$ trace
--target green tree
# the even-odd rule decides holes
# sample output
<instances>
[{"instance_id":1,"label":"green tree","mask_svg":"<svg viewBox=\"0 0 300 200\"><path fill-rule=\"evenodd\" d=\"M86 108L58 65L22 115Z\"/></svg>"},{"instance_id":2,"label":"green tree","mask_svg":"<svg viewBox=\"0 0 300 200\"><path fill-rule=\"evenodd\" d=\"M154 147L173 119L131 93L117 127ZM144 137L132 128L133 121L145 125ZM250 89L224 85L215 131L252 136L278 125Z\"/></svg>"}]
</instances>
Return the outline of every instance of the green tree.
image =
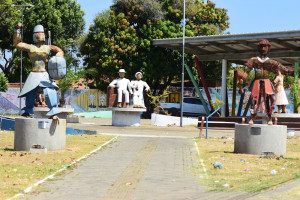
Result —
<instances>
[{"instance_id":1,"label":"green tree","mask_svg":"<svg viewBox=\"0 0 300 200\"><path fill-rule=\"evenodd\" d=\"M65 53L65 57L69 66L71 66L77 62L75 54L76 48L75 42L83 32L85 23L83 16L84 16L84 12L76 1L77 0L26 0L28 1L21 0L23 1L13 2L16 4L32 4L35 6L32 8L28 8L24 9L24 19L23 26L24 36L23 38L24 42L31 44L33 43L33 38L32 40L34 25L40 24L44 26L46 38L47 39L48 35L48 31L51 31L51 38L52 44L57 46L63 49ZM26 76L31 70L31 64L27 54L25 52L24 55L23 63L24 69L24 81ZM18 68L13 67L5 74L12 80L18 79ZM16 66L20 66L20 52L15 50L18 53L13 53L13 62ZM17 7L12 8L19 13L18 17L13 18L13 21L21 21L21 10ZM9 32L9 38L8 42L12 44L13 31L12 27Z\"/></svg>"},{"instance_id":2,"label":"green tree","mask_svg":"<svg viewBox=\"0 0 300 200\"><path fill-rule=\"evenodd\" d=\"M0 62L0 69L7 75L13 66L13 64L11 61L11 59L7 54L12 51L12 36L14 24L16 23L16 20L19 15L19 14L15 9L11 7L11 4L13 4L13 0L0 0L0 52L0 60L2 61L2 65Z\"/></svg>"},{"instance_id":3,"label":"green tree","mask_svg":"<svg viewBox=\"0 0 300 200\"><path fill-rule=\"evenodd\" d=\"M183 16L182 1L178 0L116 0L110 10L99 14L94 20L94 24L90 26L89 33L82 44L80 49L83 56L87 70L87 78L93 79L96 83L97 88L104 90L108 85L107 81L117 77L117 72L119 68L124 68L127 72L128 78L133 79L136 72L140 71L144 73L144 80L151 86L154 96L159 91L163 91L172 81L180 79L181 75L182 56L180 52L154 46L151 45L151 39L182 37L182 30L180 23ZM189 20L186 25L186 36L195 36L222 33L228 26L228 17L225 9L215 7L214 3L205 4L201 1L187 0L187 16ZM186 64L190 66L194 65L191 55L185 55Z\"/></svg>"}]
</instances>

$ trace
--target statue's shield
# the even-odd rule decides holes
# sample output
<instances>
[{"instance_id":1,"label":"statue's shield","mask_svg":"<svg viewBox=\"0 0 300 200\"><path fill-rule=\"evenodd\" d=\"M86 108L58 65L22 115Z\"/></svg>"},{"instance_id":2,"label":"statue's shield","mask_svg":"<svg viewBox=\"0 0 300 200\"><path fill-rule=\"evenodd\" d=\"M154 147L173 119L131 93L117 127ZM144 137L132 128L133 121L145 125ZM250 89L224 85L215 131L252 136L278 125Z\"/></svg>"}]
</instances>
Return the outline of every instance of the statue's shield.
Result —
<instances>
[{"instance_id":1,"label":"statue's shield","mask_svg":"<svg viewBox=\"0 0 300 200\"><path fill-rule=\"evenodd\" d=\"M65 76L67 71L66 62L65 58L60 56L54 56L50 58L48 62L48 72L51 78L55 80L57 80L61 79Z\"/></svg>"}]
</instances>

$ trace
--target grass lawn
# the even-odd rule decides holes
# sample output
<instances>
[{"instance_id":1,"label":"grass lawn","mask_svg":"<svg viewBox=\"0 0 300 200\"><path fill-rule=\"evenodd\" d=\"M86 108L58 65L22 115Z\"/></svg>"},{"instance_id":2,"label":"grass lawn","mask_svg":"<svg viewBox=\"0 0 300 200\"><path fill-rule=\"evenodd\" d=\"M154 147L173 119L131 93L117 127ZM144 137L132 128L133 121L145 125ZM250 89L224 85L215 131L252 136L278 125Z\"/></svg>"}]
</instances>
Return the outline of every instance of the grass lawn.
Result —
<instances>
[{"instance_id":1,"label":"grass lawn","mask_svg":"<svg viewBox=\"0 0 300 200\"><path fill-rule=\"evenodd\" d=\"M258 155L240 154L233 153L234 149L234 140L220 139L207 139L196 140L200 153L200 158L203 159L207 172L200 181L207 186L207 191L224 191L233 192L231 191L257 192L272 188L281 183L283 183L300 177L300 141L299 136L295 137L288 138L287 143L287 155L283 157L279 157L271 159L269 158L262 158ZM223 164L223 169L215 169L213 165L216 160ZM200 167L195 169L196 173L204 174L203 169L204 168ZM273 169L278 172L274 175L270 173ZM229 184L229 187L224 187L224 184Z\"/></svg>"},{"instance_id":2,"label":"grass lawn","mask_svg":"<svg viewBox=\"0 0 300 200\"><path fill-rule=\"evenodd\" d=\"M46 154L31 154L25 151L13 151L14 139L14 132L10 131L4 131L0 136L0 199L6 199L11 197L18 193L23 192L23 190L30 186L74 161L100 146L112 138L112 136L94 135L68 135L66 149L54 151L50 151Z\"/></svg>"}]
</instances>

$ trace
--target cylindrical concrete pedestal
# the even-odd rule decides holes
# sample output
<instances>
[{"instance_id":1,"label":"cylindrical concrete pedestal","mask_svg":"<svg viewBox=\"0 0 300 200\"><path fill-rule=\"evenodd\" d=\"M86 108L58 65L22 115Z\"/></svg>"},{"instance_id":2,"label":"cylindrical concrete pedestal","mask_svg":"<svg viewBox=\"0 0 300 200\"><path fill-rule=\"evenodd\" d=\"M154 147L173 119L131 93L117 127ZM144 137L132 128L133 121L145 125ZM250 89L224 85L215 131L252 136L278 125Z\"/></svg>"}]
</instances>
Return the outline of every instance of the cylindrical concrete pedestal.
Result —
<instances>
[{"instance_id":1,"label":"cylindrical concrete pedestal","mask_svg":"<svg viewBox=\"0 0 300 200\"><path fill-rule=\"evenodd\" d=\"M240 124L235 124L235 132L234 151L235 153L256 154L260 154L263 152L271 152L277 155L285 155L286 153L287 128L287 126L277 125L255 124L256 125Z\"/></svg>"},{"instance_id":2,"label":"cylindrical concrete pedestal","mask_svg":"<svg viewBox=\"0 0 300 200\"><path fill-rule=\"evenodd\" d=\"M112 126L140 126L140 112L136 112L118 111L113 111L112 114Z\"/></svg>"},{"instance_id":3,"label":"cylindrical concrete pedestal","mask_svg":"<svg viewBox=\"0 0 300 200\"><path fill-rule=\"evenodd\" d=\"M15 118L15 126L14 149L17 151L28 151L34 145L41 145L45 146L49 150L53 150L64 149L66 145L66 119L60 119L58 124L56 120L48 119L24 118Z\"/></svg>"}]
</instances>

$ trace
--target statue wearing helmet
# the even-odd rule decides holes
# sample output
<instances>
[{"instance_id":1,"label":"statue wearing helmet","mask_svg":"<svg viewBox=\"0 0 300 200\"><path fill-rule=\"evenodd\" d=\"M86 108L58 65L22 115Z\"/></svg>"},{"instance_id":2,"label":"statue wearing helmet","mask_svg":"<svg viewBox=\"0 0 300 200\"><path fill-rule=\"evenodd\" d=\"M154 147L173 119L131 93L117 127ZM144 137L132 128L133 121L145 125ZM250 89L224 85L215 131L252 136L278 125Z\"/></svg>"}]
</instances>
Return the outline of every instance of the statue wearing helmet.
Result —
<instances>
[{"instance_id":1,"label":"statue wearing helmet","mask_svg":"<svg viewBox=\"0 0 300 200\"><path fill-rule=\"evenodd\" d=\"M57 104L57 94L56 90L59 89L53 80L49 75L46 70L46 65L48 57L51 52L56 54L56 58L57 57L63 58L64 53L59 47L52 45L44 45L45 39L44 28L41 24L34 27L33 35L33 39L35 43L31 45L23 42L21 42L21 30L23 25L19 22L15 27L13 42L16 48L22 51L27 51L27 52L32 63L32 70L29 75L18 97L26 97L24 112L22 116L26 117L30 117L33 113L33 107L35 102L36 94L38 90L42 90L45 96L46 101L47 105L50 110L47 114L50 118L57 119L57 114L61 112L60 110L56 108Z\"/></svg>"}]
</instances>

